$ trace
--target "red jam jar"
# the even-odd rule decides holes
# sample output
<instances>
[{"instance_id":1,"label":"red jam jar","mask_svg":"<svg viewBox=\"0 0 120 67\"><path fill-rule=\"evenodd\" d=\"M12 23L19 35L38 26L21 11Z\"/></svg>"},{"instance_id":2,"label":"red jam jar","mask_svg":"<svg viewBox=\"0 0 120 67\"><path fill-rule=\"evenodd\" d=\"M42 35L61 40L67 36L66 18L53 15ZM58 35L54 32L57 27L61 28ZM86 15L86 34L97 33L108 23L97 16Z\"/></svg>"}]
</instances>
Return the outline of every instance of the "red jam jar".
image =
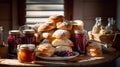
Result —
<instances>
[{"instance_id":1,"label":"red jam jar","mask_svg":"<svg viewBox=\"0 0 120 67\"><path fill-rule=\"evenodd\" d=\"M74 30L73 39L74 45L75 45L73 49L81 54L86 54L86 48L88 40L88 36L86 31L84 30Z\"/></svg>"},{"instance_id":2,"label":"red jam jar","mask_svg":"<svg viewBox=\"0 0 120 67\"><path fill-rule=\"evenodd\" d=\"M18 46L18 61L23 63L27 62L31 62L36 60L35 49L35 45L33 44L22 44Z\"/></svg>"},{"instance_id":3,"label":"red jam jar","mask_svg":"<svg viewBox=\"0 0 120 67\"><path fill-rule=\"evenodd\" d=\"M23 31L22 44L35 44L36 42L36 38L34 34L35 34L35 31L31 29L25 29L27 30L23 30Z\"/></svg>"},{"instance_id":4,"label":"red jam jar","mask_svg":"<svg viewBox=\"0 0 120 67\"><path fill-rule=\"evenodd\" d=\"M21 42L20 31L18 30L10 30L9 33L8 40L8 44L9 48L8 46L9 52L9 54L17 54L17 45L21 44Z\"/></svg>"}]
</instances>

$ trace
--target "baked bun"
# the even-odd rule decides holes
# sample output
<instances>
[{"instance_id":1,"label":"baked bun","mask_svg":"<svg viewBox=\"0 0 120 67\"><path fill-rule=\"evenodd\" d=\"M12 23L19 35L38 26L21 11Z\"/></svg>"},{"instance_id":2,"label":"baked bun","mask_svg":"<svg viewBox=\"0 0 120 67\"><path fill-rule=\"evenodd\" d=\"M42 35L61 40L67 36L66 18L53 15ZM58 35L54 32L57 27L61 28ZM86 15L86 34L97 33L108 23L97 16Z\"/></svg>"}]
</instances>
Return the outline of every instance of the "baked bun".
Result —
<instances>
[{"instance_id":1,"label":"baked bun","mask_svg":"<svg viewBox=\"0 0 120 67\"><path fill-rule=\"evenodd\" d=\"M52 47L52 45L48 43L42 43L44 44L40 44L37 48L38 52L40 52L40 56L49 57L54 55L55 49L56 48Z\"/></svg>"},{"instance_id":2,"label":"baked bun","mask_svg":"<svg viewBox=\"0 0 120 67\"><path fill-rule=\"evenodd\" d=\"M73 28L74 29L84 29L84 25L83 21L79 20L75 20L72 22Z\"/></svg>"},{"instance_id":3,"label":"baked bun","mask_svg":"<svg viewBox=\"0 0 120 67\"><path fill-rule=\"evenodd\" d=\"M59 46L55 47L55 52L67 51L72 52L73 52L72 48L68 46Z\"/></svg>"},{"instance_id":4,"label":"baked bun","mask_svg":"<svg viewBox=\"0 0 120 67\"><path fill-rule=\"evenodd\" d=\"M54 38L52 36L55 30L50 30L52 31L43 32L42 35L43 38L49 39Z\"/></svg>"},{"instance_id":5,"label":"baked bun","mask_svg":"<svg viewBox=\"0 0 120 67\"><path fill-rule=\"evenodd\" d=\"M51 42L55 39L49 38L51 39L43 39L41 43L53 43Z\"/></svg>"},{"instance_id":6,"label":"baked bun","mask_svg":"<svg viewBox=\"0 0 120 67\"><path fill-rule=\"evenodd\" d=\"M64 18L62 15L52 15L54 16L50 16L48 19L48 22L56 23L59 22L63 22Z\"/></svg>"},{"instance_id":7,"label":"baked bun","mask_svg":"<svg viewBox=\"0 0 120 67\"><path fill-rule=\"evenodd\" d=\"M90 44L87 46L87 54L91 56L102 56L102 48L100 43L94 42Z\"/></svg>"},{"instance_id":8,"label":"baked bun","mask_svg":"<svg viewBox=\"0 0 120 67\"><path fill-rule=\"evenodd\" d=\"M39 26L38 28L38 32L50 31L51 30L55 28L56 27L55 23L47 22L49 23L45 23Z\"/></svg>"},{"instance_id":9,"label":"baked bun","mask_svg":"<svg viewBox=\"0 0 120 67\"><path fill-rule=\"evenodd\" d=\"M41 35L40 31L39 33L36 33L34 34L36 38L36 42L40 42L43 38Z\"/></svg>"},{"instance_id":10,"label":"baked bun","mask_svg":"<svg viewBox=\"0 0 120 67\"><path fill-rule=\"evenodd\" d=\"M57 30L53 33L52 37L56 38L57 39L66 39L70 38L70 32L66 30Z\"/></svg>"},{"instance_id":11,"label":"baked bun","mask_svg":"<svg viewBox=\"0 0 120 67\"><path fill-rule=\"evenodd\" d=\"M72 41L68 39L63 39L65 40L61 39L55 39L52 41L52 45L55 46L73 46L73 42Z\"/></svg>"},{"instance_id":12,"label":"baked bun","mask_svg":"<svg viewBox=\"0 0 120 67\"><path fill-rule=\"evenodd\" d=\"M58 29L67 30L71 30L72 28L72 24L69 22L58 22L56 25Z\"/></svg>"}]
</instances>

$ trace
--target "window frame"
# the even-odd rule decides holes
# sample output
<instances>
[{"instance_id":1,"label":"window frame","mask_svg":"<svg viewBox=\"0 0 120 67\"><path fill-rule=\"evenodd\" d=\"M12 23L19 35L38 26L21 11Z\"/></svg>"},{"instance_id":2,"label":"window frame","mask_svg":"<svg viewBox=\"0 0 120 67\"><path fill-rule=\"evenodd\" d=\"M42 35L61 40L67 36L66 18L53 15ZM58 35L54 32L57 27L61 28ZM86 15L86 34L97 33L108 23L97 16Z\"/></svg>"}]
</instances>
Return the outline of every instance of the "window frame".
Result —
<instances>
[{"instance_id":1,"label":"window frame","mask_svg":"<svg viewBox=\"0 0 120 67\"><path fill-rule=\"evenodd\" d=\"M26 0L18 0L18 22L19 26L25 25L26 21L26 16L25 18L26 12L25 7L26 9L26 2L25 4ZM64 0L64 15L66 20L73 20L73 0Z\"/></svg>"}]
</instances>

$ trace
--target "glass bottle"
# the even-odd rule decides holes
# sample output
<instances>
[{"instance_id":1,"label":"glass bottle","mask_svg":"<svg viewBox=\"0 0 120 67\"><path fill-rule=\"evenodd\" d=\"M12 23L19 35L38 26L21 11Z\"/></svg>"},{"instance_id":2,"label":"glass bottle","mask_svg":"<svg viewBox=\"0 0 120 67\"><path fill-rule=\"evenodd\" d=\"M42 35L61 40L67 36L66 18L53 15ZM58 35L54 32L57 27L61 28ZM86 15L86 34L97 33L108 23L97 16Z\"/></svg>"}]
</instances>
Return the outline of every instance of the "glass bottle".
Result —
<instances>
[{"instance_id":1,"label":"glass bottle","mask_svg":"<svg viewBox=\"0 0 120 67\"><path fill-rule=\"evenodd\" d=\"M8 44L9 54L10 54L13 55L11 54L16 55L17 53L17 45L21 44L21 40L20 31L18 30L10 30L9 33L8 40Z\"/></svg>"},{"instance_id":2,"label":"glass bottle","mask_svg":"<svg viewBox=\"0 0 120 67\"><path fill-rule=\"evenodd\" d=\"M4 35L3 37L4 32L3 34L3 28L4 27L0 26L0 47L4 46L3 45Z\"/></svg>"},{"instance_id":3,"label":"glass bottle","mask_svg":"<svg viewBox=\"0 0 120 67\"><path fill-rule=\"evenodd\" d=\"M110 32L111 33L116 33L114 32L118 31L118 29L116 25L115 20L114 21L113 17L109 18L108 19L108 25L107 23L106 30L107 28Z\"/></svg>"},{"instance_id":4,"label":"glass bottle","mask_svg":"<svg viewBox=\"0 0 120 67\"><path fill-rule=\"evenodd\" d=\"M101 24L102 26L101 19L102 21L101 17L96 17L95 21L96 19L96 22L92 29L92 33L99 33L100 32Z\"/></svg>"}]
</instances>

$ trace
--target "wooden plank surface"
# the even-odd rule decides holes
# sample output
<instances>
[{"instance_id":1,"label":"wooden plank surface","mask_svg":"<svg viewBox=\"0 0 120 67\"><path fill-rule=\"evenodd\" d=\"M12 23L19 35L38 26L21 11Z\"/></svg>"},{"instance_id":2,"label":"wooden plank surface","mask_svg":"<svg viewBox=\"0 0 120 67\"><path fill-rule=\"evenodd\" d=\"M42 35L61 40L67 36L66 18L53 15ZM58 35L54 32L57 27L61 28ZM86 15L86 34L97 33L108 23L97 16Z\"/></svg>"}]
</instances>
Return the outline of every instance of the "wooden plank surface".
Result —
<instances>
[{"instance_id":1,"label":"wooden plank surface","mask_svg":"<svg viewBox=\"0 0 120 67\"><path fill-rule=\"evenodd\" d=\"M66 67L71 66L88 66L93 65L100 64L108 62L112 62L114 60L118 57L120 56L120 51L118 51L114 52L105 54L104 55L100 57L96 57L84 56L79 56L69 60L63 61L52 61L44 60L37 58L36 62L35 60L34 63L21 63L16 59L0 59L0 65L13 66L11 67L16 66L14 67L18 66L20 67L21 66L40 66L38 67L42 66L40 67L53 66L51 67L56 66L68 66Z\"/></svg>"}]
</instances>

